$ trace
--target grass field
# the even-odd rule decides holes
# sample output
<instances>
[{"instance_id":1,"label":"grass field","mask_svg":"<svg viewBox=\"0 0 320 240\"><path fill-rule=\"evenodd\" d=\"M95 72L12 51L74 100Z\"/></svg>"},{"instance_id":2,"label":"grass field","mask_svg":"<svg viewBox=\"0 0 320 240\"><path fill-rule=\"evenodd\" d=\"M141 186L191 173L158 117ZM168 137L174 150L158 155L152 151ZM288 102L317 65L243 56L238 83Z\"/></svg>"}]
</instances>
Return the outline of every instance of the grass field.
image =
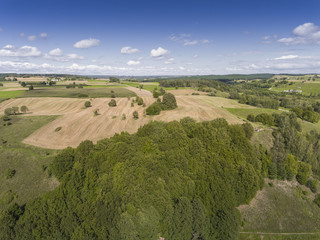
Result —
<instances>
[{"instance_id":1,"label":"grass field","mask_svg":"<svg viewBox=\"0 0 320 240\"><path fill-rule=\"evenodd\" d=\"M249 114L253 114L256 115L262 113L267 113L271 114L274 113L278 113L280 114L284 112L284 111L274 109L260 108L226 108L229 112L235 115L244 119L246 119Z\"/></svg>"},{"instance_id":2,"label":"grass field","mask_svg":"<svg viewBox=\"0 0 320 240\"><path fill-rule=\"evenodd\" d=\"M258 192L255 198L251 201L249 205L243 205L239 207L242 217L243 226L241 232L251 232L274 233L320 233L320 208L313 203L314 195L309 189L304 186L299 185L296 181L280 181L274 180L272 188L267 183L264 189ZM307 238L292 238L295 239L309 239ZM274 238L278 240L282 238Z\"/></svg>"},{"instance_id":3,"label":"grass field","mask_svg":"<svg viewBox=\"0 0 320 240\"><path fill-rule=\"evenodd\" d=\"M12 91L0 91L0 98L14 98L19 97L25 93L25 91L23 90L16 90Z\"/></svg>"},{"instance_id":4,"label":"grass field","mask_svg":"<svg viewBox=\"0 0 320 240\"><path fill-rule=\"evenodd\" d=\"M82 95L86 95L89 98L94 98L111 97L112 94L111 91L114 91L115 96L118 97L132 97L136 94L124 88L68 88L70 89L64 88L55 87L53 88L43 88L25 92L21 95L18 97L57 97L76 98Z\"/></svg>"},{"instance_id":5,"label":"grass field","mask_svg":"<svg viewBox=\"0 0 320 240\"><path fill-rule=\"evenodd\" d=\"M274 86L270 89L273 91L279 92L283 92L285 90L291 90L289 89L298 90L302 90L302 95L306 95L308 96L311 94L316 94L320 93L320 82L318 81L307 82L303 83L302 81L296 81L298 82L294 82L292 85L286 84L279 85L276 87Z\"/></svg>"},{"instance_id":6,"label":"grass field","mask_svg":"<svg viewBox=\"0 0 320 240\"><path fill-rule=\"evenodd\" d=\"M22 116L13 116L11 121L12 125L4 127L1 119L0 132L0 209L6 208L10 202L14 201L20 204L23 204L45 192L53 189L58 183L54 177L49 177L47 171L44 171L43 166L48 166L53 159L53 155L57 152L52 150L38 148L30 145L23 144L21 141L37 129L46 124L56 119L56 116L34 116L30 117ZM12 178L8 179L5 178L5 173L7 169L14 169L16 172Z\"/></svg>"}]
</instances>

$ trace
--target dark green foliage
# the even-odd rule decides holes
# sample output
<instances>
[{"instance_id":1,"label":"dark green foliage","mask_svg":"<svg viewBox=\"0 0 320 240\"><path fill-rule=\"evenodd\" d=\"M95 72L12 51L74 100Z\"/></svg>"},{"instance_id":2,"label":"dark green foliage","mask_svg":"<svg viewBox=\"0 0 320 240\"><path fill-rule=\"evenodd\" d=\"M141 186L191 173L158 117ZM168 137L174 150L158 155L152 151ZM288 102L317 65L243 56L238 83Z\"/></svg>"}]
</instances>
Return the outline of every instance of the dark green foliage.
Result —
<instances>
[{"instance_id":1,"label":"dark green foliage","mask_svg":"<svg viewBox=\"0 0 320 240\"><path fill-rule=\"evenodd\" d=\"M261 113L259 114L254 118L255 120L255 122L260 122L265 125L273 126L275 124L274 121L274 117L270 114L265 113Z\"/></svg>"},{"instance_id":2,"label":"dark green foliage","mask_svg":"<svg viewBox=\"0 0 320 240\"><path fill-rule=\"evenodd\" d=\"M137 111L134 111L133 113L133 117L135 120L139 118L139 115Z\"/></svg>"},{"instance_id":3,"label":"dark green foliage","mask_svg":"<svg viewBox=\"0 0 320 240\"><path fill-rule=\"evenodd\" d=\"M189 117L178 122L152 122L140 128L136 134L131 135L127 133L117 134L112 138L99 141L95 146L89 141L81 143L77 149L68 148L58 155L51 167L54 173L61 182L58 188L38 198L26 206L24 214L11 223L4 224L5 228L11 225L16 239L135 239L156 240L160 237L167 239L188 239L219 240L237 239L240 216L236 206L248 202L252 199L263 182L261 174L261 155L250 143L241 125L229 125L223 118L209 122L197 123Z\"/></svg>"},{"instance_id":4,"label":"dark green foliage","mask_svg":"<svg viewBox=\"0 0 320 240\"><path fill-rule=\"evenodd\" d=\"M143 105L143 103L144 103L142 98L137 96L136 99L137 104L139 105Z\"/></svg>"},{"instance_id":5,"label":"dark green foliage","mask_svg":"<svg viewBox=\"0 0 320 240\"><path fill-rule=\"evenodd\" d=\"M84 104L84 105L86 108L91 107L91 102L90 101L86 101Z\"/></svg>"},{"instance_id":6,"label":"dark green foliage","mask_svg":"<svg viewBox=\"0 0 320 240\"><path fill-rule=\"evenodd\" d=\"M58 126L55 130L55 132L59 132L62 128L61 125L59 128Z\"/></svg>"},{"instance_id":7,"label":"dark green foliage","mask_svg":"<svg viewBox=\"0 0 320 240\"><path fill-rule=\"evenodd\" d=\"M246 104L259 107L269 108L274 109L278 109L280 104L279 101L279 100L271 98L272 97L262 96L257 96L249 95L249 96L242 94L244 95L241 95L239 102L243 104Z\"/></svg>"},{"instance_id":8,"label":"dark green foliage","mask_svg":"<svg viewBox=\"0 0 320 240\"><path fill-rule=\"evenodd\" d=\"M303 185L305 185L306 184L308 179L311 175L312 171L311 169L311 165L307 163L303 162L299 162L298 165L298 170L296 178L299 183Z\"/></svg>"},{"instance_id":9,"label":"dark green foliage","mask_svg":"<svg viewBox=\"0 0 320 240\"><path fill-rule=\"evenodd\" d=\"M11 178L15 175L16 171L17 170L13 169L8 168L7 170L6 168L5 175L5 179L10 179Z\"/></svg>"},{"instance_id":10,"label":"dark green foliage","mask_svg":"<svg viewBox=\"0 0 320 240\"><path fill-rule=\"evenodd\" d=\"M113 99L112 98L108 104L110 107L116 107L117 105L115 100Z\"/></svg>"},{"instance_id":11,"label":"dark green foliage","mask_svg":"<svg viewBox=\"0 0 320 240\"><path fill-rule=\"evenodd\" d=\"M250 137L252 137L254 133L254 129L252 125L249 123L245 123L241 125L243 126L242 127L244 131L247 138L250 139L252 138Z\"/></svg>"},{"instance_id":12,"label":"dark green foliage","mask_svg":"<svg viewBox=\"0 0 320 240\"><path fill-rule=\"evenodd\" d=\"M15 113L13 109L14 108L6 108L4 111L5 115L14 115Z\"/></svg>"},{"instance_id":13,"label":"dark green foliage","mask_svg":"<svg viewBox=\"0 0 320 240\"><path fill-rule=\"evenodd\" d=\"M24 105L20 107L20 111L24 113L25 113L30 109L26 108L28 107Z\"/></svg>"},{"instance_id":14,"label":"dark green foliage","mask_svg":"<svg viewBox=\"0 0 320 240\"><path fill-rule=\"evenodd\" d=\"M319 183L320 182L316 179L308 179L307 183L306 184L307 187L311 189L310 190L314 193L316 193L318 189Z\"/></svg>"},{"instance_id":15,"label":"dark green foliage","mask_svg":"<svg viewBox=\"0 0 320 240\"><path fill-rule=\"evenodd\" d=\"M29 87L29 91L34 90L34 89L33 85L30 85Z\"/></svg>"},{"instance_id":16,"label":"dark green foliage","mask_svg":"<svg viewBox=\"0 0 320 240\"><path fill-rule=\"evenodd\" d=\"M162 108L165 110L173 109L177 108L177 103L174 95L170 93L165 93L163 96L162 104L163 106Z\"/></svg>"},{"instance_id":17,"label":"dark green foliage","mask_svg":"<svg viewBox=\"0 0 320 240\"><path fill-rule=\"evenodd\" d=\"M320 194L317 194L314 200L314 202L319 208L320 206Z\"/></svg>"},{"instance_id":18,"label":"dark green foliage","mask_svg":"<svg viewBox=\"0 0 320 240\"><path fill-rule=\"evenodd\" d=\"M111 82L115 82L119 83L120 81L121 80L115 77L109 77L109 81Z\"/></svg>"},{"instance_id":19,"label":"dark green foliage","mask_svg":"<svg viewBox=\"0 0 320 240\"><path fill-rule=\"evenodd\" d=\"M298 167L299 167L297 158L293 155L291 154L287 154L286 167L285 165L286 172L286 176L287 180L293 180L293 178L297 175L298 171Z\"/></svg>"},{"instance_id":20,"label":"dark green foliage","mask_svg":"<svg viewBox=\"0 0 320 240\"><path fill-rule=\"evenodd\" d=\"M161 111L161 104L160 104L156 102L155 102L149 106L146 110L146 114L149 115L159 115Z\"/></svg>"},{"instance_id":21,"label":"dark green foliage","mask_svg":"<svg viewBox=\"0 0 320 240\"><path fill-rule=\"evenodd\" d=\"M247 116L247 120L253 122L255 122L255 116L252 114L250 114Z\"/></svg>"},{"instance_id":22,"label":"dark green foliage","mask_svg":"<svg viewBox=\"0 0 320 240\"><path fill-rule=\"evenodd\" d=\"M56 156L54 161L51 165L50 169L51 169L53 174L60 180L61 180L64 175L67 171L71 170L74 163L74 158L75 150L70 147L69 147L65 149L60 153Z\"/></svg>"},{"instance_id":23,"label":"dark green foliage","mask_svg":"<svg viewBox=\"0 0 320 240\"><path fill-rule=\"evenodd\" d=\"M320 117L319 113L315 112L312 107L296 107L291 109L291 111L295 113L298 117L302 119L313 123L317 123L320 119Z\"/></svg>"}]
</instances>

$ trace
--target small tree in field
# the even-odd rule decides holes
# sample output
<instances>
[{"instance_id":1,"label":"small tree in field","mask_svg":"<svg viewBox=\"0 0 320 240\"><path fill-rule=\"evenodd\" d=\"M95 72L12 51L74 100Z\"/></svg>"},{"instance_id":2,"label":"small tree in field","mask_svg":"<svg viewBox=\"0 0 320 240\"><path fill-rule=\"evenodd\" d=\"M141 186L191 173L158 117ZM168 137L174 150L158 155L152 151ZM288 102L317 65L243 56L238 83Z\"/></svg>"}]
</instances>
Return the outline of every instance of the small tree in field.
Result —
<instances>
[{"instance_id":1,"label":"small tree in field","mask_svg":"<svg viewBox=\"0 0 320 240\"><path fill-rule=\"evenodd\" d=\"M12 108L14 115L18 114L19 112L19 108L17 107L12 107Z\"/></svg>"},{"instance_id":2,"label":"small tree in field","mask_svg":"<svg viewBox=\"0 0 320 240\"><path fill-rule=\"evenodd\" d=\"M6 116L7 115L13 115L14 114L14 110L11 108L6 108L4 112Z\"/></svg>"},{"instance_id":3,"label":"small tree in field","mask_svg":"<svg viewBox=\"0 0 320 240\"><path fill-rule=\"evenodd\" d=\"M86 101L84 105L86 108L91 107L91 102L90 101Z\"/></svg>"},{"instance_id":4,"label":"small tree in field","mask_svg":"<svg viewBox=\"0 0 320 240\"><path fill-rule=\"evenodd\" d=\"M111 107L116 107L117 105L115 100L114 99L110 99L112 100L107 104Z\"/></svg>"},{"instance_id":5,"label":"small tree in field","mask_svg":"<svg viewBox=\"0 0 320 240\"><path fill-rule=\"evenodd\" d=\"M135 120L139 118L139 115L137 111L134 111L133 113L133 117Z\"/></svg>"},{"instance_id":6,"label":"small tree in field","mask_svg":"<svg viewBox=\"0 0 320 240\"><path fill-rule=\"evenodd\" d=\"M28 107L24 105L20 107L20 111L23 113L25 113L30 109L26 108Z\"/></svg>"},{"instance_id":7,"label":"small tree in field","mask_svg":"<svg viewBox=\"0 0 320 240\"><path fill-rule=\"evenodd\" d=\"M29 88L29 90L34 90L34 89L33 85L30 85Z\"/></svg>"}]
</instances>

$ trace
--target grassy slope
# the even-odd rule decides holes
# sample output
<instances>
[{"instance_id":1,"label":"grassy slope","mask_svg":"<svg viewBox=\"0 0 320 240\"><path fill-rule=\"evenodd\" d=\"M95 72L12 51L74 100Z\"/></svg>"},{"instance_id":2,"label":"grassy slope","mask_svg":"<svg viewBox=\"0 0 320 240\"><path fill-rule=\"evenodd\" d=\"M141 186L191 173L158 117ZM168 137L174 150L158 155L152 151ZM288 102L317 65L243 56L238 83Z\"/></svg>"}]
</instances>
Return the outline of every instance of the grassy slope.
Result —
<instances>
[{"instance_id":1,"label":"grassy slope","mask_svg":"<svg viewBox=\"0 0 320 240\"><path fill-rule=\"evenodd\" d=\"M296 82L295 82L291 85L287 84L283 84L276 86L278 87L273 86L272 89L272 91L281 92L285 90L291 90L289 89L298 90L302 90L302 95L306 95L309 96L311 92L312 94L316 93L317 95L320 91L320 82L318 81L313 82L308 82L302 83L302 81L298 81Z\"/></svg>"},{"instance_id":2,"label":"grassy slope","mask_svg":"<svg viewBox=\"0 0 320 240\"><path fill-rule=\"evenodd\" d=\"M21 141L37 129L55 119L57 116L39 116L33 117L17 116L13 116L11 121L13 124L9 126L3 126L2 119L0 127L0 208L6 208L10 199L10 195L17 197L14 201L22 204L49 190L53 189L58 184L54 177L49 178L47 171L43 171L42 166L50 164L56 151L41 149L36 147L23 144ZM16 174L10 179L5 179L5 172L8 168L16 170Z\"/></svg>"},{"instance_id":3,"label":"grassy slope","mask_svg":"<svg viewBox=\"0 0 320 240\"><path fill-rule=\"evenodd\" d=\"M259 192L249 205L244 205L239 207L242 216L243 226L241 232L274 233L319 233L319 235L306 234L296 235L280 235L248 234L242 233L242 239L261 239L260 236L264 235L266 239L319 239L320 233L320 208L313 203L314 195L306 187L298 185L295 181L290 182L284 181L273 181L274 186L272 187L266 185L263 190ZM307 191L307 195L302 194L302 190Z\"/></svg>"},{"instance_id":4,"label":"grassy slope","mask_svg":"<svg viewBox=\"0 0 320 240\"><path fill-rule=\"evenodd\" d=\"M58 88L54 87L52 88L44 88L36 89L31 91L27 91L22 95L19 97L75 97L75 98L79 97L79 94L84 94L88 95L88 97L92 98L107 97L111 97L112 93L110 92L113 91L117 98L118 97L132 97L136 95L132 92L124 88L79 88L68 88L70 89L64 88Z\"/></svg>"}]
</instances>

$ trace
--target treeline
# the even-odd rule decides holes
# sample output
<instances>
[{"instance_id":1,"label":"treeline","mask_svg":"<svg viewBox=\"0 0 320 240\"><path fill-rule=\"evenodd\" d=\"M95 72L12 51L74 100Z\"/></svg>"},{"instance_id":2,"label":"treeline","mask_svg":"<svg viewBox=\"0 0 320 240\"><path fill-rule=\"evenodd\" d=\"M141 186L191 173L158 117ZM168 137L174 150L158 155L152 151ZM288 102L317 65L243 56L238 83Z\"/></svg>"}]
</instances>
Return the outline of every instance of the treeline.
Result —
<instances>
[{"instance_id":1,"label":"treeline","mask_svg":"<svg viewBox=\"0 0 320 240\"><path fill-rule=\"evenodd\" d=\"M162 102L160 98L157 98L157 101L151 104L146 110L146 114L149 115L159 115L162 110L171 110L177 108L177 103L174 95L170 93L164 93L162 100ZM155 97L155 94L154 95Z\"/></svg>"},{"instance_id":2,"label":"treeline","mask_svg":"<svg viewBox=\"0 0 320 240\"><path fill-rule=\"evenodd\" d=\"M237 239L241 215L235 206L249 202L264 184L262 176L263 168L267 165L268 159L266 152L254 147L249 140L254 130L250 124L230 125L223 119L199 123L187 117L178 122L152 122L140 128L136 134L120 133L109 139L101 140L95 145L89 141L82 142L76 149L68 148L62 151L55 159L50 169L61 183L54 191L45 194L24 206L13 205L7 210L1 213L0 222L0 239L106 239L115 240L134 239L157 240L161 237L168 239L220 240Z\"/></svg>"}]
</instances>

